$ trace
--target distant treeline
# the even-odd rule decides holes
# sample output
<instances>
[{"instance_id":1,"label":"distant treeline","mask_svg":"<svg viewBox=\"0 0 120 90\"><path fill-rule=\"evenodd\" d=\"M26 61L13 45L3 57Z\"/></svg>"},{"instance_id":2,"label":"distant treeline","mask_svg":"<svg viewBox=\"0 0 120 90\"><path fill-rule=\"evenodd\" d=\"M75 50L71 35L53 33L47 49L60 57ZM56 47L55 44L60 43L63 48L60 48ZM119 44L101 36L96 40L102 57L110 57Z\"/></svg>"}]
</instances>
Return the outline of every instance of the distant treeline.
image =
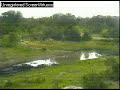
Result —
<instances>
[{"instance_id":1,"label":"distant treeline","mask_svg":"<svg viewBox=\"0 0 120 90\"><path fill-rule=\"evenodd\" d=\"M102 36L102 37L111 38L119 38L119 17L117 16L102 16L100 15L89 18L76 17L73 15L69 13L65 14L59 13L53 15L49 17L44 17L36 18L30 17L32 18L24 18L21 12L17 11L9 11L2 13L2 15L0 17L0 34L4 35L3 36L3 37L10 34L10 33L14 33L18 35L23 39L25 38L29 38L37 40L44 40L48 39L61 40L78 41L83 40L88 40L90 39L92 34L98 34Z\"/></svg>"}]
</instances>

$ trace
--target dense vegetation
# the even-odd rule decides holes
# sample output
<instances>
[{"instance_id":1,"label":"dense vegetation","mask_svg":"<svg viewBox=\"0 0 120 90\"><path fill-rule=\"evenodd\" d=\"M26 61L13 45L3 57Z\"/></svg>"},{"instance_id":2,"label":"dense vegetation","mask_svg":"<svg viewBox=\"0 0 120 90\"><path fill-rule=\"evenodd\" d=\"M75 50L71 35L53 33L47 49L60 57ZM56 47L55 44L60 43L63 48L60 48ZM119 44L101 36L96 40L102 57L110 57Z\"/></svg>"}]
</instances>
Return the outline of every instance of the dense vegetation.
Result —
<instances>
[{"instance_id":1,"label":"dense vegetation","mask_svg":"<svg viewBox=\"0 0 120 90\"><path fill-rule=\"evenodd\" d=\"M76 17L70 13L64 14L61 13L55 14L49 17L33 18L25 18L23 17L21 12L9 11L8 12L4 12L0 17L0 33L2 34L2 38L3 42L2 46L13 46L14 44L12 44L13 43L15 43L15 45L15 47L19 37L19 39L41 40L46 40L50 39L64 41L75 41L90 40L92 35L97 34L102 37L113 38L118 38L119 36L119 17L115 16L103 16L97 15L99 16L94 16L91 18L86 18ZM9 44L10 41L11 43L12 41L11 45L7 45L5 44Z\"/></svg>"},{"instance_id":2,"label":"dense vegetation","mask_svg":"<svg viewBox=\"0 0 120 90\"><path fill-rule=\"evenodd\" d=\"M103 89L107 88L111 89L118 89L119 87L119 42L118 44L119 36L119 17L115 16L102 16L100 15L89 18L76 17L69 13L65 14L59 13L53 15L49 17L32 18L24 18L21 12L17 11L17 12L13 11L3 12L0 18L0 46L1 50L0 61L0 89L11 89L22 88L26 89L30 88L37 89L61 89L67 86L71 85L80 87L84 88L95 89ZM12 66L12 65L43 58L54 57L72 54L84 50L91 50L100 51L106 54L100 58L92 60L82 61L78 60L75 61L76 58L68 58L69 60L59 59L60 65L41 68L36 69L32 69L28 71L21 72L9 74L4 76L1 71Z\"/></svg>"}]
</instances>

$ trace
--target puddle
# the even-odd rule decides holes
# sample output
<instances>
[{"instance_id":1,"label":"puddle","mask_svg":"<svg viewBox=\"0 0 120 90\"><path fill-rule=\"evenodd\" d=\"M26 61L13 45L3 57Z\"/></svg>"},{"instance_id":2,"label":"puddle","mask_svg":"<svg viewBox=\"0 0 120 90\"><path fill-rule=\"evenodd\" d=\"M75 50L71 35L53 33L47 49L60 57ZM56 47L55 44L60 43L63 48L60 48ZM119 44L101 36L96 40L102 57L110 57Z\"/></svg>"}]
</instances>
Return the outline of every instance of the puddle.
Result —
<instances>
[{"instance_id":1,"label":"puddle","mask_svg":"<svg viewBox=\"0 0 120 90\"><path fill-rule=\"evenodd\" d=\"M56 58L54 59L59 62L61 63L59 64L63 63L61 64L66 64L70 62L82 60L90 60L98 58L106 54L99 54L98 52L92 51L79 51L81 52L77 52L72 54L66 55Z\"/></svg>"},{"instance_id":2,"label":"puddle","mask_svg":"<svg viewBox=\"0 0 120 90\"><path fill-rule=\"evenodd\" d=\"M50 66L54 64L58 64L55 60L47 59L45 60L38 60L26 63L24 64L30 65L34 67L36 67L40 65L45 65Z\"/></svg>"},{"instance_id":3,"label":"puddle","mask_svg":"<svg viewBox=\"0 0 120 90\"><path fill-rule=\"evenodd\" d=\"M14 66L9 69L5 70L3 70L3 72L8 73L16 72L29 70L33 68L42 68L43 67L56 65L63 64L67 64L74 61L85 60L95 59L101 57L99 56L103 56L102 55L94 51L82 51L78 52L62 56L58 56L51 58L39 60L35 60L33 61L20 64L12 65Z\"/></svg>"},{"instance_id":4,"label":"puddle","mask_svg":"<svg viewBox=\"0 0 120 90\"><path fill-rule=\"evenodd\" d=\"M23 71L25 71L37 68L42 68L48 66L52 66L60 64L53 59L46 59L44 60L37 60L25 63L17 64L14 65L10 68L5 69L1 71L0 72L1 73L4 75L5 74L15 73Z\"/></svg>"},{"instance_id":5,"label":"puddle","mask_svg":"<svg viewBox=\"0 0 120 90\"><path fill-rule=\"evenodd\" d=\"M44 65L46 66L50 66L60 64L58 63L54 60L48 59L44 60L37 60L25 63L21 64L13 65L13 67L21 67L26 65L27 67L27 65L32 67L36 67Z\"/></svg>"},{"instance_id":6,"label":"puddle","mask_svg":"<svg viewBox=\"0 0 120 90\"><path fill-rule=\"evenodd\" d=\"M95 52L82 52L80 58L80 60L86 60L99 58L99 57L103 55L100 54Z\"/></svg>"}]
</instances>

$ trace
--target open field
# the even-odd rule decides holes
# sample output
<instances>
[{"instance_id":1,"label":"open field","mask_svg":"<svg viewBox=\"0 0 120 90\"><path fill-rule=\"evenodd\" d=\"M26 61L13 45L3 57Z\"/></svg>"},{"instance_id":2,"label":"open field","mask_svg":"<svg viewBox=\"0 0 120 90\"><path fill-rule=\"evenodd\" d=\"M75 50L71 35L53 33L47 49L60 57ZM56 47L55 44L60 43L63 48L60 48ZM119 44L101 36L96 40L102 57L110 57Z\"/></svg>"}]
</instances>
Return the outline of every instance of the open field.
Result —
<instances>
[{"instance_id":1,"label":"open field","mask_svg":"<svg viewBox=\"0 0 120 90\"><path fill-rule=\"evenodd\" d=\"M46 58L56 56L60 56L65 55L79 51L84 50L94 50L105 51L109 52L110 55L108 56L104 56L100 58L92 60L82 61L74 61L64 65L62 64L55 66L51 66L38 69L33 69L29 71L16 73L17 74L9 74L8 76L2 77L1 76L0 81L1 85L0 88L5 88L9 89L12 88L16 89L20 88L29 89L33 88L34 89L48 89L63 88L67 86L76 86L85 88L82 83L82 77L87 74L94 73L92 72L96 73L101 76L107 84L107 87L105 88L114 88L118 89L119 87L118 82L114 81L109 80L111 79L105 78L105 72L107 76L106 70L108 69L108 66L104 65L107 59L105 58L110 57L114 59L119 62L118 50L119 48L119 43L114 42L94 41L74 42L62 42L58 41L50 42L26 41L26 44L23 45L23 44L16 48L2 48L2 58L1 62L3 63L1 67L0 65L1 70L3 68L10 67L15 64L29 61L41 58ZM45 50L42 48L46 48Z\"/></svg>"},{"instance_id":2,"label":"open field","mask_svg":"<svg viewBox=\"0 0 120 90\"><path fill-rule=\"evenodd\" d=\"M1 87L4 88L10 88L17 89L21 88L28 89L34 88L32 89L40 89L38 88L44 89L48 89L63 88L67 86L73 85L74 86L83 87L82 82L82 76L89 74L94 72L102 76L100 77L103 78L105 82L109 82L110 80L105 78L104 75L105 72L108 67L104 64L105 62L105 57L103 58L96 59L94 60L82 61L72 62L72 63L67 65L63 65L47 67L40 69L34 69L30 71L24 72L22 72L5 77L0 78ZM114 88L118 89L119 87L119 85L115 83L117 82L112 81L112 83L107 83L107 88ZM118 61L119 61L119 58L117 57L113 57Z\"/></svg>"}]
</instances>

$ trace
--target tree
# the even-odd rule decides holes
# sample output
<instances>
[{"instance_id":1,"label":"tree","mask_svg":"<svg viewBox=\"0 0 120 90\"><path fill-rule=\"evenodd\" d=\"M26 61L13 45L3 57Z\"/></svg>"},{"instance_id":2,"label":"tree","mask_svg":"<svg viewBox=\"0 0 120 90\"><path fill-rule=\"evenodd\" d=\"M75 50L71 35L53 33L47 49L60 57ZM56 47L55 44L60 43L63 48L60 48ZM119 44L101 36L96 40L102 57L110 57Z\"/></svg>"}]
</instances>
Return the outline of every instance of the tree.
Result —
<instances>
[{"instance_id":1,"label":"tree","mask_svg":"<svg viewBox=\"0 0 120 90\"><path fill-rule=\"evenodd\" d=\"M79 33L81 40L89 40L91 38L89 34L90 34L89 31L89 29L86 29L80 26L75 26L74 29L76 31Z\"/></svg>"},{"instance_id":2,"label":"tree","mask_svg":"<svg viewBox=\"0 0 120 90\"><path fill-rule=\"evenodd\" d=\"M2 47L16 47L18 44L20 40L20 37L14 33L12 32L7 35L4 35L2 38L1 43Z\"/></svg>"},{"instance_id":3,"label":"tree","mask_svg":"<svg viewBox=\"0 0 120 90\"><path fill-rule=\"evenodd\" d=\"M107 29L104 29L104 31L103 29L101 33L103 37L109 37L109 30Z\"/></svg>"},{"instance_id":4,"label":"tree","mask_svg":"<svg viewBox=\"0 0 120 90\"><path fill-rule=\"evenodd\" d=\"M70 25L75 25L76 24L76 20L75 16L69 13L64 14L58 13L59 14L55 14L52 16L55 24L66 26L67 24L67 26Z\"/></svg>"},{"instance_id":5,"label":"tree","mask_svg":"<svg viewBox=\"0 0 120 90\"><path fill-rule=\"evenodd\" d=\"M22 16L21 12L17 11L18 12L12 11L8 11L3 13L2 14L0 21L1 19L0 23L1 21L0 28L0 33L4 34L8 34L10 32L15 32L15 28L18 27L21 22L23 17Z\"/></svg>"},{"instance_id":6,"label":"tree","mask_svg":"<svg viewBox=\"0 0 120 90\"><path fill-rule=\"evenodd\" d=\"M79 30L75 30L73 26L72 25L68 27L66 31L65 29L64 35L65 35L64 39L66 40L73 41L80 41L81 37L80 36L80 31Z\"/></svg>"},{"instance_id":7,"label":"tree","mask_svg":"<svg viewBox=\"0 0 120 90\"><path fill-rule=\"evenodd\" d=\"M12 11L9 11L2 13L2 22L5 23L20 23L20 22L22 18L22 13L18 11L17 12L10 10Z\"/></svg>"}]
</instances>

